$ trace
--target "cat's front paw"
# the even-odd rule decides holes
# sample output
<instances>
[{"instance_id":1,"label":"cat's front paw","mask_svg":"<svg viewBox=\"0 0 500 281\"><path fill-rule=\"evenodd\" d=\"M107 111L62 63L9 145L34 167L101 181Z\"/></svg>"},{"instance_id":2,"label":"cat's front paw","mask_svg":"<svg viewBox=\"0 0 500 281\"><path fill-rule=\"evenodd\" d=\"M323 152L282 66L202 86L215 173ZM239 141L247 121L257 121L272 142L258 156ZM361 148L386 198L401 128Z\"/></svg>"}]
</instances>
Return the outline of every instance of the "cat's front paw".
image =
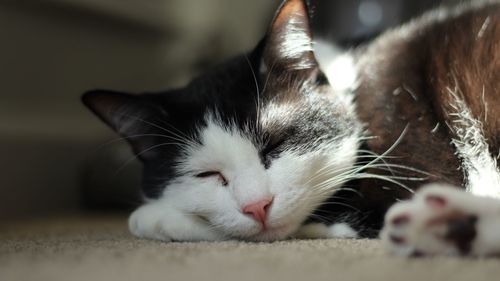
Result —
<instances>
[{"instance_id":1,"label":"cat's front paw","mask_svg":"<svg viewBox=\"0 0 500 281\"><path fill-rule=\"evenodd\" d=\"M209 226L206 222L192 215L183 213L179 210L158 204L149 204L141 207L131 214L129 221L129 229L132 234L137 237L147 239L158 240L166 242L177 241L220 241L226 238L213 228Z\"/></svg>"},{"instance_id":2,"label":"cat's front paw","mask_svg":"<svg viewBox=\"0 0 500 281\"><path fill-rule=\"evenodd\" d=\"M384 228L381 233L382 241L389 250L394 253L407 256L434 255L489 255L500 253L500 200L475 196L453 187L437 185L422 188L410 201L398 203L390 209L386 216Z\"/></svg>"},{"instance_id":3,"label":"cat's front paw","mask_svg":"<svg viewBox=\"0 0 500 281\"><path fill-rule=\"evenodd\" d=\"M162 224L161 218L149 216L145 213L149 213L142 207L133 213L129 218L128 224L130 233L136 237L146 239L158 240L166 242L170 242L174 239L168 232L164 230L167 227Z\"/></svg>"}]
</instances>

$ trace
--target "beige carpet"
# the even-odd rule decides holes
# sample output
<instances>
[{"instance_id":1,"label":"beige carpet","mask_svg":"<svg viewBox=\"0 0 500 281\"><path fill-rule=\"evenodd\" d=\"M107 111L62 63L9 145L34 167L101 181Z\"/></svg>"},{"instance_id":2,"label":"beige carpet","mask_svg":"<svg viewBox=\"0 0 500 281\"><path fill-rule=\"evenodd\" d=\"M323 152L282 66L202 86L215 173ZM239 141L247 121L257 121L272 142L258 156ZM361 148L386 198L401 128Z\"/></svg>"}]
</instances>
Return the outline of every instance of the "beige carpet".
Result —
<instances>
[{"instance_id":1,"label":"beige carpet","mask_svg":"<svg viewBox=\"0 0 500 281\"><path fill-rule=\"evenodd\" d=\"M308 241L291 241L269 244L259 244L235 242L213 243L163 243L134 239L127 233L125 219L113 217L88 218L81 218L38 221L5 225L0 228L0 281L47 280L55 281L62 280L204 280L252 280L338 280L342 281L357 280L375 281L380 280L436 280L443 281L447 280L460 281L500 280L500 259L488 259L484 260L443 258L435 259L407 259L388 256L382 249L378 241L358 240L338 241L334 240Z\"/></svg>"}]
</instances>

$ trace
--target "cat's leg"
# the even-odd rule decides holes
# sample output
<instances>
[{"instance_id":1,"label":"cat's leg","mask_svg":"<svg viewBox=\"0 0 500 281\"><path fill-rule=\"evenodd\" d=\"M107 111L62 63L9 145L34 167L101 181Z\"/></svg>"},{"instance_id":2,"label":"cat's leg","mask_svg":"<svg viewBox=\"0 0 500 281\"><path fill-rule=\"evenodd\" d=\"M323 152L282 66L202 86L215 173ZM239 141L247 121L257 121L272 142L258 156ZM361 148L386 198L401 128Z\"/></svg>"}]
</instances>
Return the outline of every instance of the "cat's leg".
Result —
<instances>
[{"instance_id":1,"label":"cat's leg","mask_svg":"<svg viewBox=\"0 0 500 281\"><path fill-rule=\"evenodd\" d=\"M302 226L293 236L293 237L301 239L327 239L332 238L347 239L351 239L358 238L358 233L351 227L346 223L339 223L328 226L324 224L318 223L313 223Z\"/></svg>"},{"instance_id":2,"label":"cat's leg","mask_svg":"<svg viewBox=\"0 0 500 281\"><path fill-rule=\"evenodd\" d=\"M492 198L476 196L457 188L440 185L434 185L421 189L412 200L399 203L392 207L386 215L385 226L381 233L382 241L391 252L401 255L461 255L484 256L500 254L500 200Z\"/></svg>"},{"instance_id":3,"label":"cat's leg","mask_svg":"<svg viewBox=\"0 0 500 281\"><path fill-rule=\"evenodd\" d=\"M219 233L200 217L180 211L166 202L159 201L145 204L132 213L129 219L129 228L131 233L137 237L164 241L168 242L173 241L219 241L224 240L224 236Z\"/></svg>"}]
</instances>

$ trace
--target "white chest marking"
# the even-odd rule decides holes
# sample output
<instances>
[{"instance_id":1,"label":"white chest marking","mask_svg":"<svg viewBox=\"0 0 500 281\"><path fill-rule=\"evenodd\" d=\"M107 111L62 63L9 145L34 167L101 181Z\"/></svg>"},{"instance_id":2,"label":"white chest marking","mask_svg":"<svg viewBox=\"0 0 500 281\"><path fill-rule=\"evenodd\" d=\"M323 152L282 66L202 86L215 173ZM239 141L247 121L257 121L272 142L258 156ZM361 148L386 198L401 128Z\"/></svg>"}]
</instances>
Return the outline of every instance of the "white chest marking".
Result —
<instances>
[{"instance_id":1,"label":"white chest marking","mask_svg":"<svg viewBox=\"0 0 500 281\"><path fill-rule=\"evenodd\" d=\"M475 195L486 196L500 198L500 174L498 170L497 161L489 152L489 146L484 135L483 126L480 120L476 119L467 105L461 97L458 89L454 89L448 88L448 92L454 101L452 105L455 111L448 115L453 118L448 125L457 137L451 141L457 149L457 154L462 161L463 170L467 178L466 187L467 191Z\"/></svg>"}]
</instances>

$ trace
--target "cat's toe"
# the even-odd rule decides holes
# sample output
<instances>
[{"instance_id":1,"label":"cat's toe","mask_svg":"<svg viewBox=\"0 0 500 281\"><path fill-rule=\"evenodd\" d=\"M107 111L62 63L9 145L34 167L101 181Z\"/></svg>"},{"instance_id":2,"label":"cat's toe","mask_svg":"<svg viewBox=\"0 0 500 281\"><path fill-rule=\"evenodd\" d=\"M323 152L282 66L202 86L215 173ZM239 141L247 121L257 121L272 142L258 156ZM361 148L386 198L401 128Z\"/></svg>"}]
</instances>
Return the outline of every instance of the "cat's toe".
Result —
<instances>
[{"instance_id":1,"label":"cat's toe","mask_svg":"<svg viewBox=\"0 0 500 281\"><path fill-rule=\"evenodd\" d=\"M419 219L414 216L417 212L415 210L416 207L414 202L410 201L406 201L394 205L389 211L386 216L385 225L381 233L381 239L386 248L391 252L400 255L408 256L412 255L415 250L412 244L411 229L410 229L414 223L415 219Z\"/></svg>"}]
</instances>

